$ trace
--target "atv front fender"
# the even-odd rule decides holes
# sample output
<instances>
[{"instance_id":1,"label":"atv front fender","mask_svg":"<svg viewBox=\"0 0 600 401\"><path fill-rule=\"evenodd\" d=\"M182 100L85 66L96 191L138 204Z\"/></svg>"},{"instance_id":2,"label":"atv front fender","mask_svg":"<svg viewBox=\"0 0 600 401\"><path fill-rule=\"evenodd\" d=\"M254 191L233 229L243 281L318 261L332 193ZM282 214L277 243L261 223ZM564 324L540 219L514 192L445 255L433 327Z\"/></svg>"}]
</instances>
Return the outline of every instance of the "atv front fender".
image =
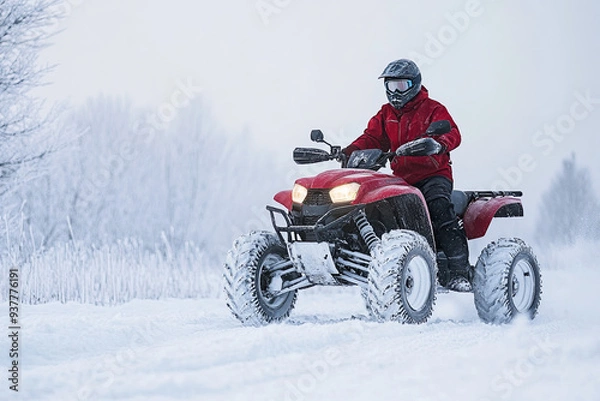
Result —
<instances>
[{"instance_id":1,"label":"atv front fender","mask_svg":"<svg viewBox=\"0 0 600 401\"><path fill-rule=\"evenodd\" d=\"M352 204L370 204L381 200L395 197L407 194L413 194L418 196L421 200L423 205L426 204L423 196L421 192L415 188L405 185L386 185L386 186L378 188L372 190L368 188L360 190L357 198Z\"/></svg>"},{"instance_id":2,"label":"atv front fender","mask_svg":"<svg viewBox=\"0 0 600 401\"><path fill-rule=\"evenodd\" d=\"M292 190L286 190L279 192L274 196L274 200L282 205L289 211L291 211L293 206L292 194Z\"/></svg>"},{"instance_id":3,"label":"atv front fender","mask_svg":"<svg viewBox=\"0 0 600 401\"><path fill-rule=\"evenodd\" d=\"M523 207L520 199L512 197L497 197L495 198L486 198L477 200L469 205L464 215L463 219L465 232L468 239L476 239L484 236L491 222L494 217L523 217Z\"/></svg>"}]
</instances>

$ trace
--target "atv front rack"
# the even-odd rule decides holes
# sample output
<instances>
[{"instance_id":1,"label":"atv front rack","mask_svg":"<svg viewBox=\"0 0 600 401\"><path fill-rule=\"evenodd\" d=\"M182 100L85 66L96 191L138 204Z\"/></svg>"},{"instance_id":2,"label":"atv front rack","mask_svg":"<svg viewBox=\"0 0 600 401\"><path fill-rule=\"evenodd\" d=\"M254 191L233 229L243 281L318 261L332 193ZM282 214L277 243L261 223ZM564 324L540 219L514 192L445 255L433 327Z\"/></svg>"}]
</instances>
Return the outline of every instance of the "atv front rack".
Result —
<instances>
[{"instance_id":1,"label":"atv front rack","mask_svg":"<svg viewBox=\"0 0 600 401\"><path fill-rule=\"evenodd\" d=\"M314 234L318 239L321 233L331 231L329 230L340 228L364 213L364 209L365 205L361 204L357 205L348 205L342 206L332 209L327 212L316 221L314 225L294 225L287 211L268 205L266 207L270 214L272 224L274 229L282 243L289 242L293 242L299 240L298 234ZM286 226L277 225L276 214L283 216ZM324 223L334 216L334 215L343 214L326 224ZM284 241L283 233L287 234L287 241Z\"/></svg>"}]
</instances>

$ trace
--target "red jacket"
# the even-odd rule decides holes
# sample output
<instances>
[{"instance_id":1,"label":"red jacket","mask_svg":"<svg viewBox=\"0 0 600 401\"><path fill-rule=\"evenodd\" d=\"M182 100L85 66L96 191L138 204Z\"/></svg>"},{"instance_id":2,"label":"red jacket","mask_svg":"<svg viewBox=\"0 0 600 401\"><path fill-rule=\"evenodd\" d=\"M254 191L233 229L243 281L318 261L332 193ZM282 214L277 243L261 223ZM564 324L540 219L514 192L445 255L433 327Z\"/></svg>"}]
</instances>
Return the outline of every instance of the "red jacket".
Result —
<instances>
[{"instance_id":1,"label":"red jacket","mask_svg":"<svg viewBox=\"0 0 600 401\"><path fill-rule=\"evenodd\" d=\"M445 147L444 153L438 155L414 157L395 157L391 164L394 175L401 177L410 184L414 184L426 178L433 176L443 176L453 181L450 156L449 152L458 147L461 141L461 135L454 121L445 107L440 103L430 98L426 88L422 87L420 92L400 110L396 109L389 103L382 106L381 110L370 120L364 133L344 150L348 154L355 150L373 149L377 148L386 151L395 150L402 144L424 136L425 131L432 121L449 120L452 128L449 133L434 138Z\"/></svg>"}]
</instances>

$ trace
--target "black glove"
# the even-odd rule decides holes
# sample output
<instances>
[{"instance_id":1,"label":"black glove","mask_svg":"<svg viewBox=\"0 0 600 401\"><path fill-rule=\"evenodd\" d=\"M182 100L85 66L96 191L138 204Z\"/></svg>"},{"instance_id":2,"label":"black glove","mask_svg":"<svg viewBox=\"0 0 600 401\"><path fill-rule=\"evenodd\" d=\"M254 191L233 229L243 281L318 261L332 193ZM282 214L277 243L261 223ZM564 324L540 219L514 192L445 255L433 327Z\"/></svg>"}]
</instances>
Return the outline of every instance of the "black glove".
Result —
<instances>
[{"instance_id":1,"label":"black glove","mask_svg":"<svg viewBox=\"0 0 600 401\"><path fill-rule=\"evenodd\" d=\"M334 159L341 163L343 168L346 167L348 158L350 158L345 154L344 149L343 149L339 146L332 146L331 151L331 153Z\"/></svg>"},{"instance_id":2,"label":"black glove","mask_svg":"<svg viewBox=\"0 0 600 401\"><path fill-rule=\"evenodd\" d=\"M358 150L360 149L356 146L354 145L350 145L345 148L342 149L342 153L344 154L349 158L354 151Z\"/></svg>"},{"instance_id":3,"label":"black glove","mask_svg":"<svg viewBox=\"0 0 600 401\"><path fill-rule=\"evenodd\" d=\"M396 156L424 156L440 154L445 151L445 147L441 144L432 138L428 137L426 138L420 138L404 144L396 150Z\"/></svg>"}]
</instances>

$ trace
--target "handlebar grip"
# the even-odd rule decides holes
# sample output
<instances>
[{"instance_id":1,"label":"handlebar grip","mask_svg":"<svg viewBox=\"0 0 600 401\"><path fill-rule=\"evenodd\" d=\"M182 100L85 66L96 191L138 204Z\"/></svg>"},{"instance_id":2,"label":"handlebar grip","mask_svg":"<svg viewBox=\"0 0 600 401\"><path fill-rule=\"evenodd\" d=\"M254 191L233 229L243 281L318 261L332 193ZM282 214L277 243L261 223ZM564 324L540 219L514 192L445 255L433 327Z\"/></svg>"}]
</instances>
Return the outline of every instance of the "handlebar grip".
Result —
<instances>
[{"instance_id":1,"label":"handlebar grip","mask_svg":"<svg viewBox=\"0 0 600 401\"><path fill-rule=\"evenodd\" d=\"M311 148L295 148L293 154L293 158L296 163L301 165L305 164L309 164L333 160L334 156L327 152L321 149Z\"/></svg>"}]
</instances>

